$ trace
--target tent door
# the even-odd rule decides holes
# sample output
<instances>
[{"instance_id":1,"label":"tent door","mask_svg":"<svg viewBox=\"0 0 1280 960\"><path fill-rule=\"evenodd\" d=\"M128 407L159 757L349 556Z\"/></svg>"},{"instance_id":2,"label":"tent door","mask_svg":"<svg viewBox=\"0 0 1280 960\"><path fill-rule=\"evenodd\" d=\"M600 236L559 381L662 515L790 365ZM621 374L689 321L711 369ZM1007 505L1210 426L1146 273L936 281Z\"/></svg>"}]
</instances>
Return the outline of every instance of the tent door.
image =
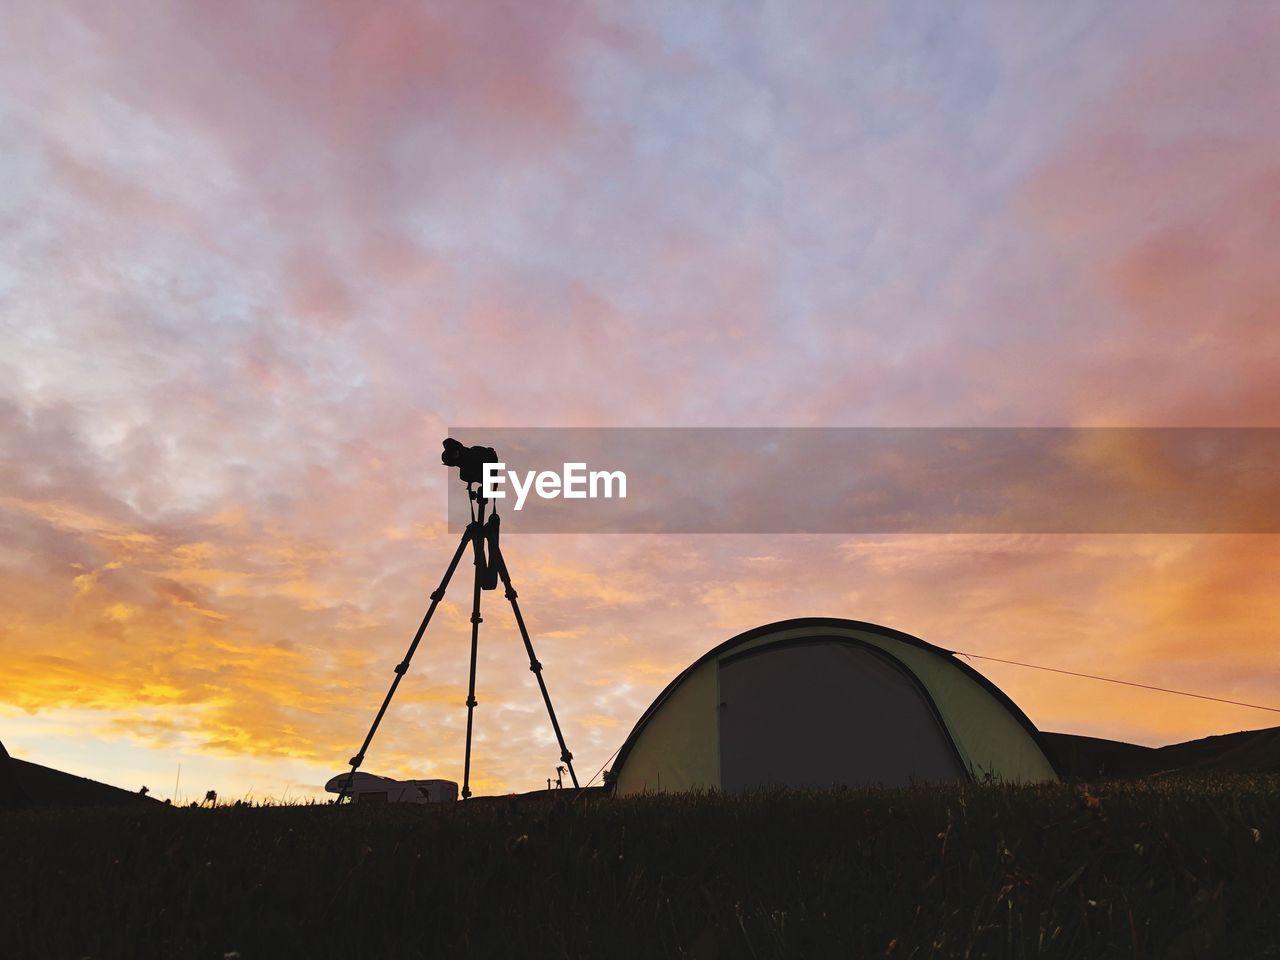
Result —
<instances>
[{"instance_id":1,"label":"tent door","mask_svg":"<svg viewBox=\"0 0 1280 960\"><path fill-rule=\"evenodd\" d=\"M896 660L873 648L837 637L772 645L722 660L719 666L721 786L728 792L771 787L900 786L915 782L941 782L967 779L955 748L920 683Z\"/></svg>"}]
</instances>

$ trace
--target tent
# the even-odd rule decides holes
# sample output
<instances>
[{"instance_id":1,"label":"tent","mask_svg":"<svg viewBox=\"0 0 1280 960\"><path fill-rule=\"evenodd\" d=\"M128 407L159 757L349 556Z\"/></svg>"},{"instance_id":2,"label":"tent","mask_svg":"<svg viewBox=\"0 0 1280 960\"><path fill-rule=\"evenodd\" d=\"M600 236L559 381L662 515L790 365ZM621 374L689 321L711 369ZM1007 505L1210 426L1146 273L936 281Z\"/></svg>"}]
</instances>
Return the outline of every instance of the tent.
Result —
<instances>
[{"instance_id":1,"label":"tent","mask_svg":"<svg viewBox=\"0 0 1280 960\"><path fill-rule=\"evenodd\" d=\"M1058 779L1029 718L995 685L950 652L907 634L871 623L832 618L802 618L773 623L742 633L709 651L674 679L642 716L620 750L610 777L616 795L708 789L739 791L777 786L822 788L837 785L897 785L974 780L1027 783Z\"/></svg>"}]
</instances>

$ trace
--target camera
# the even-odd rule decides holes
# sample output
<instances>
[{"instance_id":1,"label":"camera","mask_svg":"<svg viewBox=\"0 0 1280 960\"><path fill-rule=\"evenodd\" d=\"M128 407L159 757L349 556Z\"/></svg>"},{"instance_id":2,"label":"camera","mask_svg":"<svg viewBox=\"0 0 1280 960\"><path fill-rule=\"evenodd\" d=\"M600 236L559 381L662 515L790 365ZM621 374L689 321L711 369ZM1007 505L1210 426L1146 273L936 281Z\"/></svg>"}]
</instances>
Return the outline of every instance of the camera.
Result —
<instances>
[{"instance_id":1,"label":"camera","mask_svg":"<svg viewBox=\"0 0 1280 960\"><path fill-rule=\"evenodd\" d=\"M466 447L454 438L446 438L443 442L443 450L441 456L442 463L448 466L459 468L461 480L467 484L483 482L483 468L485 463L498 463L498 457L494 448L479 446Z\"/></svg>"}]
</instances>

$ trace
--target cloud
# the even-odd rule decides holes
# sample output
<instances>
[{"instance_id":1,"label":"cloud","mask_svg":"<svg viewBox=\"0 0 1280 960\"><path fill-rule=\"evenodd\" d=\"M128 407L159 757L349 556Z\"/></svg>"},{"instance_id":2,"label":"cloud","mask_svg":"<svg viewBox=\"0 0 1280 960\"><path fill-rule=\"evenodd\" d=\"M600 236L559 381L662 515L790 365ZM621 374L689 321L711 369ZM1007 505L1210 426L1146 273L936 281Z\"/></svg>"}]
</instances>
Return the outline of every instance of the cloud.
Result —
<instances>
[{"instance_id":1,"label":"cloud","mask_svg":"<svg viewBox=\"0 0 1280 960\"><path fill-rule=\"evenodd\" d=\"M1275 188L1275 14L1261 6L956 12L950 5L885 5L847 19L820 5L804 9L440 3L173 4L132 0L126 4L19 5L0 34L0 467L0 697L11 723L70 756L84 730L123 745L118 769L173 772L174 751L247 788L260 776L325 780L358 743L452 551L437 444L450 425L1273 424ZM726 636L783 616L827 614L878 620L942 644L1270 703L1278 684L1266 652L1276 565L1271 539L1242 537L601 538L520 535L513 524L507 554L572 750L592 772L676 671ZM369 760L375 770L457 776L469 629L464 564ZM480 653L477 767L483 790L539 785L556 762L519 639L499 597L489 603ZM1163 701L993 665L989 671L1044 725L1158 741L1254 724L1238 708Z\"/></svg>"},{"instance_id":2,"label":"cloud","mask_svg":"<svg viewBox=\"0 0 1280 960\"><path fill-rule=\"evenodd\" d=\"M1072 124L1058 153L1036 171L1026 186L1026 204L1067 265L1073 285L1092 294L1094 317L1081 316L1079 334L1090 336L1078 359L1076 407L1083 416L1189 425L1273 425L1277 398L1270 371L1280 347L1268 318L1280 302L1280 291L1267 252L1276 243L1275 189L1280 179L1280 139L1265 118L1275 114L1280 73L1273 58L1260 54L1280 39L1280 21L1274 10L1259 7L1216 15L1195 7L1177 29L1157 32L1107 100Z\"/></svg>"}]
</instances>

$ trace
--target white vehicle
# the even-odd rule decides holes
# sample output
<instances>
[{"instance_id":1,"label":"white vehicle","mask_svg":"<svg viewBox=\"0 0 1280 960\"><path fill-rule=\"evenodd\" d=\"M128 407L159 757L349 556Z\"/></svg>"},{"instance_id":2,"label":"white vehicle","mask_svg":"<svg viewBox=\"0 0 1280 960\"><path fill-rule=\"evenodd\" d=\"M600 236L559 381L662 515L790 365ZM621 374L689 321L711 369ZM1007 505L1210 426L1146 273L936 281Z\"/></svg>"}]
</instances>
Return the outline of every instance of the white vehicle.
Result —
<instances>
[{"instance_id":1,"label":"white vehicle","mask_svg":"<svg viewBox=\"0 0 1280 960\"><path fill-rule=\"evenodd\" d=\"M450 803L457 800L459 786L454 781L435 779L396 780L357 771L348 794L354 803L385 803L392 802L415 803ZM324 786L328 793L341 794L348 781L349 772L332 777Z\"/></svg>"}]
</instances>

